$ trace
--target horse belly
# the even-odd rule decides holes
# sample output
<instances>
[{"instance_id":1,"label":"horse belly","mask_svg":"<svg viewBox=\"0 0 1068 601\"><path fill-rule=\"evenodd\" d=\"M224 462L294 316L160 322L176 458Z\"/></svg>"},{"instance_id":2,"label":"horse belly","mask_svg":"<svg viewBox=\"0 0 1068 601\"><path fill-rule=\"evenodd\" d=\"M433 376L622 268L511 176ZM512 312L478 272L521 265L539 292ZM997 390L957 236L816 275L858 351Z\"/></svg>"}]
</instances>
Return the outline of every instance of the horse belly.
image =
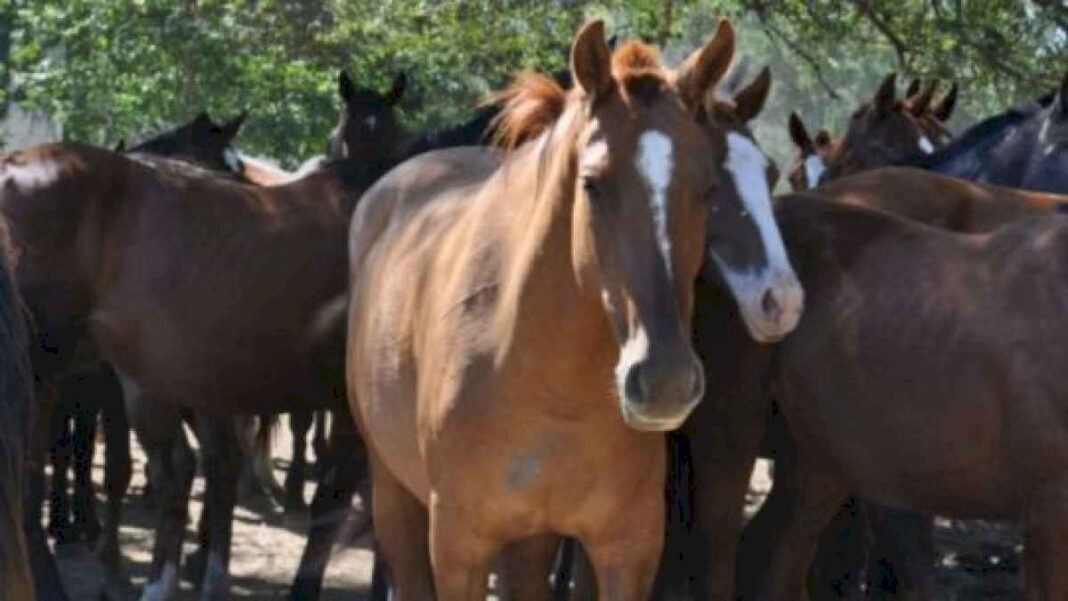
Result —
<instances>
[{"instance_id":1,"label":"horse belly","mask_svg":"<svg viewBox=\"0 0 1068 601\"><path fill-rule=\"evenodd\" d=\"M884 378L871 378L868 372L851 381L865 383L861 386L841 385L851 379L848 374L833 382L807 382L802 393L795 382L787 411L794 437L804 446L827 458L844 474L857 495L893 507L965 517L1003 518L1013 513L1015 502L1000 405L992 390L984 386L971 386L946 374L937 384L922 384L918 374L889 374Z\"/></svg>"}]
</instances>

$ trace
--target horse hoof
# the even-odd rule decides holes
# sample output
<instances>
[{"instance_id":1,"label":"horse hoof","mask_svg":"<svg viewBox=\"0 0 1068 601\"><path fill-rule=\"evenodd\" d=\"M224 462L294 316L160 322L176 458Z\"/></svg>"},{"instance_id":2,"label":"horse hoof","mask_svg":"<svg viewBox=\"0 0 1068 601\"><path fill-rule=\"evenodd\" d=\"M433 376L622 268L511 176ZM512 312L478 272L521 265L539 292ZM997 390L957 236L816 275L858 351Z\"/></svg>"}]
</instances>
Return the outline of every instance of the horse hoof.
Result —
<instances>
[{"instance_id":1,"label":"horse hoof","mask_svg":"<svg viewBox=\"0 0 1068 601\"><path fill-rule=\"evenodd\" d=\"M182 571L182 579L191 584L198 590L201 586L207 564L207 553L200 548L186 556Z\"/></svg>"}]
</instances>

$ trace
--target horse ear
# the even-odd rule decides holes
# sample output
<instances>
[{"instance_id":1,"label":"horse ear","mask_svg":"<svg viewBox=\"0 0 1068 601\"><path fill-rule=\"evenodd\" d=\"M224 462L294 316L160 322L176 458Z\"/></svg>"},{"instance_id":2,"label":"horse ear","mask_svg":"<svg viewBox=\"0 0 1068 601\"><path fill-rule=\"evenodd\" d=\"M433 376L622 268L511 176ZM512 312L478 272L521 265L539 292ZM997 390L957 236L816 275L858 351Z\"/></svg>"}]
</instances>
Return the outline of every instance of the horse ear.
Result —
<instances>
[{"instance_id":1,"label":"horse ear","mask_svg":"<svg viewBox=\"0 0 1068 601\"><path fill-rule=\"evenodd\" d=\"M683 100L694 109L701 106L707 92L717 84L727 70L733 57L735 43L734 29L726 19L720 21L716 33L706 44L692 53L680 66L676 74L676 85Z\"/></svg>"},{"instance_id":2,"label":"horse ear","mask_svg":"<svg viewBox=\"0 0 1068 601\"><path fill-rule=\"evenodd\" d=\"M905 93L905 98L910 98L914 96L919 92L921 84L921 79L917 77L912 79Z\"/></svg>"},{"instance_id":3,"label":"horse ear","mask_svg":"<svg viewBox=\"0 0 1068 601\"><path fill-rule=\"evenodd\" d=\"M1059 117L1062 119L1068 119L1068 72L1066 72L1061 84L1057 99L1059 111Z\"/></svg>"},{"instance_id":4,"label":"horse ear","mask_svg":"<svg viewBox=\"0 0 1068 601\"><path fill-rule=\"evenodd\" d=\"M191 137L194 142L198 143L208 139L217 127L206 111L200 111L194 118L191 124Z\"/></svg>"},{"instance_id":5,"label":"horse ear","mask_svg":"<svg viewBox=\"0 0 1068 601\"><path fill-rule=\"evenodd\" d=\"M584 94L588 97L594 99L608 92L612 85L611 62L610 52L605 39L603 21L595 20L584 25L575 37L571 50L570 65L574 81Z\"/></svg>"},{"instance_id":6,"label":"horse ear","mask_svg":"<svg viewBox=\"0 0 1068 601\"><path fill-rule=\"evenodd\" d=\"M948 93L942 99L939 103L933 110L933 114L939 121L946 122L949 120L953 112L957 101L958 85L953 83Z\"/></svg>"},{"instance_id":7,"label":"horse ear","mask_svg":"<svg viewBox=\"0 0 1068 601\"><path fill-rule=\"evenodd\" d=\"M242 112L230 120L220 126L223 136L228 142L234 139L247 117L247 111L242 111Z\"/></svg>"},{"instance_id":8,"label":"horse ear","mask_svg":"<svg viewBox=\"0 0 1068 601\"><path fill-rule=\"evenodd\" d=\"M873 98L872 105L878 114L884 115L888 114L893 110L896 100L896 94L895 90L896 82L896 73L889 73L883 80Z\"/></svg>"},{"instance_id":9,"label":"horse ear","mask_svg":"<svg viewBox=\"0 0 1068 601\"><path fill-rule=\"evenodd\" d=\"M814 149L814 145L802 120L796 112L791 112L788 121L788 129L790 137L793 142L798 148L804 152L812 152Z\"/></svg>"},{"instance_id":10,"label":"horse ear","mask_svg":"<svg viewBox=\"0 0 1068 601\"><path fill-rule=\"evenodd\" d=\"M923 91L909 102L909 108L913 115L920 116L924 114L929 110L931 102L937 89L939 81L935 79L930 82L929 86L923 89Z\"/></svg>"},{"instance_id":11,"label":"horse ear","mask_svg":"<svg viewBox=\"0 0 1068 601\"><path fill-rule=\"evenodd\" d=\"M340 70L338 78L338 86L339 95L346 104L351 104L355 91L353 82L347 70Z\"/></svg>"},{"instance_id":12,"label":"horse ear","mask_svg":"<svg viewBox=\"0 0 1068 601\"><path fill-rule=\"evenodd\" d=\"M125 138L121 138L114 148L114 152L119 153L126 153L126 146L127 142L126 142Z\"/></svg>"},{"instance_id":13,"label":"horse ear","mask_svg":"<svg viewBox=\"0 0 1068 601\"><path fill-rule=\"evenodd\" d=\"M614 51L618 44L618 34L614 34L608 38L607 43L610 50Z\"/></svg>"},{"instance_id":14,"label":"horse ear","mask_svg":"<svg viewBox=\"0 0 1068 601\"><path fill-rule=\"evenodd\" d=\"M395 77L389 93L386 98L387 104L392 105L396 104L404 94L407 84L407 75L403 72L398 72Z\"/></svg>"},{"instance_id":15,"label":"horse ear","mask_svg":"<svg viewBox=\"0 0 1068 601\"><path fill-rule=\"evenodd\" d=\"M735 94L733 99L736 107L736 113L741 122L748 122L760 113L769 95L771 80L770 68L765 66L753 81Z\"/></svg>"}]
</instances>

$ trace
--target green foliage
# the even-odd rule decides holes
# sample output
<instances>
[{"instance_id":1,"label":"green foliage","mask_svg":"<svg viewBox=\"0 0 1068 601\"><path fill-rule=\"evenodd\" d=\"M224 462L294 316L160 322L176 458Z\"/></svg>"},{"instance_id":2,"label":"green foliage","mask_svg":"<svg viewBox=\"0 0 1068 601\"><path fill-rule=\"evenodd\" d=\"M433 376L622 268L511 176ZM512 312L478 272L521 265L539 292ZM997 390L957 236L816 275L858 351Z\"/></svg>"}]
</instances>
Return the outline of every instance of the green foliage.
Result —
<instances>
[{"instance_id":1,"label":"green foliage","mask_svg":"<svg viewBox=\"0 0 1068 601\"><path fill-rule=\"evenodd\" d=\"M622 38L640 37L663 44L667 57L677 59L707 36L721 15L737 19L740 48L755 71L762 64L771 64L775 78L771 101L758 126L758 135L781 164L792 152L783 127L789 110L798 110L811 126L840 130L847 114L889 70L957 81L962 85L962 123L1050 89L1068 67L1068 11L1057 2L1014 0L643 0L69 0L16 0L0 13L0 80L8 77L19 101L60 121L67 138L99 144L150 134L207 108L220 120L246 109L251 115L239 141L250 152L275 157L290 167L323 150L325 137L337 119L336 73L347 67L359 85L385 90L397 70L408 72L411 84L402 104L404 123L412 128L444 125L464 118L487 92L504 83L509 72L522 68L550 70L564 68L571 35L584 18L602 16Z\"/></svg>"}]
</instances>

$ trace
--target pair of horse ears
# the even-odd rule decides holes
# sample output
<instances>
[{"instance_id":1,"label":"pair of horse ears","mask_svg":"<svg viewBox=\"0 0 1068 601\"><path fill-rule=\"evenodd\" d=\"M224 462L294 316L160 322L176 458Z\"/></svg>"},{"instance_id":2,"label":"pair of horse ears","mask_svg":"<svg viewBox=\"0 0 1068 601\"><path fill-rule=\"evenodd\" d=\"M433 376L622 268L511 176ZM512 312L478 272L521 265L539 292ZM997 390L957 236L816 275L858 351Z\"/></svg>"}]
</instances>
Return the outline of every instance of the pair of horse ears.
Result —
<instances>
[{"instance_id":1,"label":"pair of horse ears","mask_svg":"<svg viewBox=\"0 0 1068 601\"><path fill-rule=\"evenodd\" d=\"M222 124L215 124L206 111L201 111L194 119L191 125L191 135L195 143L204 143L216 136L227 144L235 138L247 116L247 111L243 111L233 118Z\"/></svg>"},{"instance_id":2,"label":"pair of horse ears","mask_svg":"<svg viewBox=\"0 0 1068 601\"><path fill-rule=\"evenodd\" d=\"M706 44L694 52L685 60L676 73L675 81L683 100L696 111L702 105L706 94L723 76L730 64L734 49L734 31L729 22L724 20L719 23L716 33ZM611 61L611 50L605 36L603 21L596 20L586 24L577 34L571 48L570 65L574 83L589 99L595 99L609 92L613 85Z\"/></svg>"},{"instance_id":3,"label":"pair of horse ears","mask_svg":"<svg viewBox=\"0 0 1068 601\"><path fill-rule=\"evenodd\" d=\"M921 116L929 111L940 121L945 122L951 117L957 101L958 87L955 82L949 91L935 107L931 109L931 103L937 90L938 80L933 80L926 88L922 88L922 82L917 78L912 81L906 91L906 105L914 116ZM873 98L872 105L879 114L883 115L888 114L897 106L896 91L896 74L891 73L884 78Z\"/></svg>"},{"instance_id":4,"label":"pair of horse ears","mask_svg":"<svg viewBox=\"0 0 1068 601\"><path fill-rule=\"evenodd\" d=\"M386 104L391 106L397 103L403 95L407 85L407 75L403 72L398 72L395 77L390 90L383 98ZM355 97L355 86L351 77L347 71L343 69L339 72L338 81L338 87L339 95L346 104L351 104Z\"/></svg>"}]
</instances>

